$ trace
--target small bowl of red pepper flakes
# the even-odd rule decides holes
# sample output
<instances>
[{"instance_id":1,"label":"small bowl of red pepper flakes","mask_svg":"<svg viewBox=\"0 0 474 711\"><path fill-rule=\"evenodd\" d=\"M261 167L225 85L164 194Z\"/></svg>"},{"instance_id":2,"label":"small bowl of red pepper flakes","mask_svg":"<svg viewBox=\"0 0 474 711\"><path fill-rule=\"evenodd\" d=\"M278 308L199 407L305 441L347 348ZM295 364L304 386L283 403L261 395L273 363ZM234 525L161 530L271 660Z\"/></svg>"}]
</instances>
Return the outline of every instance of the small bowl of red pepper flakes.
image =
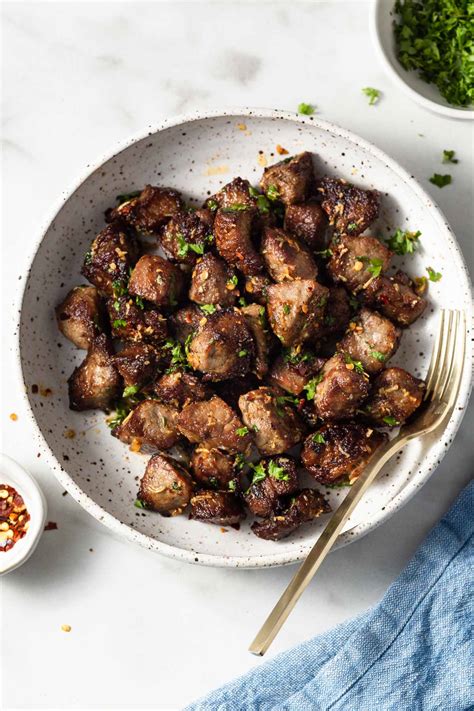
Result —
<instances>
[{"instance_id":1,"label":"small bowl of red pepper flakes","mask_svg":"<svg viewBox=\"0 0 474 711\"><path fill-rule=\"evenodd\" d=\"M46 503L43 495L34 478L18 464L5 455L0 454L0 575L10 572L21 565L30 557L37 545L43 531L46 514Z\"/></svg>"}]
</instances>

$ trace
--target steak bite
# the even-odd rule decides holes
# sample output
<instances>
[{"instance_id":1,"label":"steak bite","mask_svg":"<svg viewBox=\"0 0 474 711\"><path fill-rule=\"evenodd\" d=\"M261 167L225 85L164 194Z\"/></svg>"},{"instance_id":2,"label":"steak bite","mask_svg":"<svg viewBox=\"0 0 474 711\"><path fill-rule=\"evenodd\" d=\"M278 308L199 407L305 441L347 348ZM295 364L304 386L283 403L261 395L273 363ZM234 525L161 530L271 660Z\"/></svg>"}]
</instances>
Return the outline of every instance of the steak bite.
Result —
<instances>
[{"instance_id":1,"label":"steak bite","mask_svg":"<svg viewBox=\"0 0 474 711\"><path fill-rule=\"evenodd\" d=\"M189 516L190 519L211 523L222 526L235 526L246 517L243 507L240 501L233 493L220 491L208 490L203 490L194 495L191 499L191 510Z\"/></svg>"},{"instance_id":2,"label":"steak bite","mask_svg":"<svg viewBox=\"0 0 474 711\"><path fill-rule=\"evenodd\" d=\"M387 440L387 435L357 423L350 422L346 423L325 423L318 431L306 437L301 456L302 462L311 475L319 482L330 485L345 480L349 485L360 475L379 446Z\"/></svg>"},{"instance_id":3,"label":"steak bite","mask_svg":"<svg viewBox=\"0 0 474 711\"><path fill-rule=\"evenodd\" d=\"M198 379L195 375L179 371L164 374L159 380L154 383L153 389L159 400L173 407L180 409L190 402L208 399L211 395L209 388Z\"/></svg>"},{"instance_id":4,"label":"steak bite","mask_svg":"<svg viewBox=\"0 0 474 711\"><path fill-rule=\"evenodd\" d=\"M364 294L368 303L379 310L386 316L402 327L407 327L417 319L425 310L427 301L413 290L411 281L404 272L399 271L392 277L388 278L383 276L373 280L366 289Z\"/></svg>"},{"instance_id":5,"label":"steak bite","mask_svg":"<svg viewBox=\"0 0 474 711\"><path fill-rule=\"evenodd\" d=\"M402 368L392 367L381 372L374 382L371 396L366 404L365 409L372 421L381 426L398 426L411 416L421 404L423 398L425 386L423 381L414 377Z\"/></svg>"},{"instance_id":6,"label":"steak bite","mask_svg":"<svg viewBox=\"0 0 474 711\"><path fill-rule=\"evenodd\" d=\"M267 196L270 190L270 196L279 198L286 206L304 202L310 195L312 191L314 182L314 177L313 164L311 154L307 152L303 152L289 159L284 160L265 169L262 177L260 181L260 186Z\"/></svg>"},{"instance_id":7,"label":"steak bite","mask_svg":"<svg viewBox=\"0 0 474 711\"><path fill-rule=\"evenodd\" d=\"M234 454L247 452L250 448L252 441L250 434L234 410L219 397L214 396L209 400L190 403L184 407L178 418L178 429L188 440L194 443L200 443L210 449L218 448Z\"/></svg>"},{"instance_id":8,"label":"steak bite","mask_svg":"<svg viewBox=\"0 0 474 711\"><path fill-rule=\"evenodd\" d=\"M223 307L234 305L239 294L236 288L238 282L236 273L226 262L211 253L208 253L200 259L197 262L192 273L189 295L190 300L200 304L218 304Z\"/></svg>"},{"instance_id":9,"label":"steak bite","mask_svg":"<svg viewBox=\"0 0 474 711\"><path fill-rule=\"evenodd\" d=\"M152 302L157 306L175 306L184 291L184 279L183 274L179 268L168 261L157 255L144 255L137 263L131 274L128 287L130 294L138 296Z\"/></svg>"},{"instance_id":10,"label":"steak bite","mask_svg":"<svg viewBox=\"0 0 474 711\"><path fill-rule=\"evenodd\" d=\"M256 516L267 517L277 510L281 503L281 497L294 493L298 488L298 480L295 462L291 457L282 456L260 461L258 465L253 467L253 476L252 483L244 494L244 500L251 512Z\"/></svg>"},{"instance_id":11,"label":"steak bite","mask_svg":"<svg viewBox=\"0 0 474 711\"><path fill-rule=\"evenodd\" d=\"M268 356L270 344L270 335L266 318L265 307L254 303L241 308L241 312L253 337L255 346L255 357L252 370L260 380L264 378L268 371Z\"/></svg>"},{"instance_id":12,"label":"steak bite","mask_svg":"<svg viewBox=\"0 0 474 711\"><path fill-rule=\"evenodd\" d=\"M155 349L151 345L144 343L127 343L120 352L113 356L112 361L118 371L123 378L125 386L139 389L153 378L158 367L158 355Z\"/></svg>"},{"instance_id":13,"label":"steak bite","mask_svg":"<svg viewBox=\"0 0 474 711\"><path fill-rule=\"evenodd\" d=\"M242 376L248 372L254 356L255 348L254 341L245 319L237 310L228 309L218 311L203 319L199 328L190 342L188 348L188 361L192 368L202 372L204 380L217 381Z\"/></svg>"},{"instance_id":14,"label":"steak bite","mask_svg":"<svg viewBox=\"0 0 474 711\"><path fill-rule=\"evenodd\" d=\"M122 380L113 363L113 350L110 342L105 335L101 334L94 339L84 360L73 372L68 381L70 409L80 411L92 409L101 409L107 413L113 401L120 395L122 388Z\"/></svg>"},{"instance_id":15,"label":"steak bite","mask_svg":"<svg viewBox=\"0 0 474 711\"><path fill-rule=\"evenodd\" d=\"M217 208L248 207L255 208L257 204L256 199L251 193L252 189L249 181L240 177L236 177L232 181L221 188L217 193L210 197L205 202L205 208L216 210Z\"/></svg>"},{"instance_id":16,"label":"steak bite","mask_svg":"<svg viewBox=\"0 0 474 711\"><path fill-rule=\"evenodd\" d=\"M378 217L380 197L377 191L358 188L344 180L326 177L319 181L318 190L321 195L321 206L328 216L330 225L334 226L335 231L340 234L359 235Z\"/></svg>"},{"instance_id":17,"label":"steak bite","mask_svg":"<svg viewBox=\"0 0 474 711\"><path fill-rule=\"evenodd\" d=\"M126 284L128 280L130 271L139 259L140 251L139 243L134 236L127 233L120 224L115 223L107 226L97 235L85 257L81 272L102 294L112 295L114 290L114 283Z\"/></svg>"},{"instance_id":18,"label":"steak bite","mask_svg":"<svg viewBox=\"0 0 474 711\"><path fill-rule=\"evenodd\" d=\"M131 296L121 296L120 297L107 299L106 304L111 327L111 333L113 337L126 341L141 342L148 342L157 345L163 342L167 335L167 323L165 317L155 309L141 308Z\"/></svg>"},{"instance_id":19,"label":"steak bite","mask_svg":"<svg viewBox=\"0 0 474 711\"><path fill-rule=\"evenodd\" d=\"M188 504L192 495L192 482L188 472L173 458L158 453L152 456L149 460L140 483L138 494L138 500L142 502L146 508L160 513L167 516L179 515Z\"/></svg>"},{"instance_id":20,"label":"steak bite","mask_svg":"<svg viewBox=\"0 0 474 711\"><path fill-rule=\"evenodd\" d=\"M393 253L376 238L371 236L364 236L356 237L342 236L334 239L331 243L332 255L328 261L327 266L329 274L335 282L342 282L346 288L355 293L361 290L367 289L374 279L387 270Z\"/></svg>"},{"instance_id":21,"label":"steak bite","mask_svg":"<svg viewBox=\"0 0 474 711\"><path fill-rule=\"evenodd\" d=\"M300 240L313 250L323 250L325 246L325 235L328 224L327 218L319 203L313 200L304 203L288 205L285 211L284 224L284 229Z\"/></svg>"},{"instance_id":22,"label":"steak bite","mask_svg":"<svg viewBox=\"0 0 474 711\"><path fill-rule=\"evenodd\" d=\"M245 292L249 295L252 300L262 305L265 305L267 301L267 289L272 283L268 276L262 274L260 275L247 277L245 281Z\"/></svg>"},{"instance_id":23,"label":"steak bite","mask_svg":"<svg viewBox=\"0 0 474 711\"><path fill-rule=\"evenodd\" d=\"M289 353L278 356L273 364L269 377L270 383L296 396L300 395L305 387L316 375L324 365L325 359L314 356L310 351L302 351L299 353Z\"/></svg>"},{"instance_id":24,"label":"steak bite","mask_svg":"<svg viewBox=\"0 0 474 711\"><path fill-rule=\"evenodd\" d=\"M105 217L111 222L116 220L126 224L140 232L150 235L158 234L160 227L172 217L182 211L184 206L179 192L170 188L164 188L147 185L138 196L122 203L118 207L107 212Z\"/></svg>"},{"instance_id":25,"label":"steak bite","mask_svg":"<svg viewBox=\"0 0 474 711\"><path fill-rule=\"evenodd\" d=\"M199 327L199 325L203 318L203 313L195 304L190 304L174 312L169 318L170 326L176 340L183 344L187 341L187 340Z\"/></svg>"},{"instance_id":26,"label":"steak bite","mask_svg":"<svg viewBox=\"0 0 474 711\"><path fill-rule=\"evenodd\" d=\"M122 423L112 430L112 434L124 443L132 445L135 451L139 451L142 447L146 450L165 450L174 446L179 438L179 433L177 428L178 412L176 408L171 407L153 399L140 402L127 416Z\"/></svg>"},{"instance_id":27,"label":"steak bite","mask_svg":"<svg viewBox=\"0 0 474 711\"><path fill-rule=\"evenodd\" d=\"M261 521L254 522L251 526L251 530L259 537L268 540L276 541L288 536L296 530L304 523L313 521L321 515L330 512L330 506L319 491L312 489L303 489L293 498L284 510L280 511Z\"/></svg>"},{"instance_id":28,"label":"steak bite","mask_svg":"<svg viewBox=\"0 0 474 711\"><path fill-rule=\"evenodd\" d=\"M303 425L295 411L286 403L286 399L279 398L274 391L267 387L262 387L242 395L239 399L239 405L244 423L249 430L255 432L255 441L258 448L265 455L281 454L295 445L300 441L303 435Z\"/></svg>"},{"instance_id":29,"label":"steak bite","mask_svg":"<svg viewBox=\"0 0 474 711\"><path fill-rule=\"evenodd\" d=\"M394 354L398 347L401 335L401 331L388 319L376 312L363 307L355 320L351 321L344 337L338 345L338 350L350 356L352 360L361 363L364 371L371 375L376 374L384 368L385 364Z\"/></svg>"},{"instance_id":30,"label":"steak bite","mask_svg":"<svg viewBox=\"0 0 474 711\"><path fill-rule=\"evenodd\" d=\"M186 264L194 264L199 255L203 255L208 239L210 230L207 224L198 217L197 213L183 211L178 213L167 222L160 233L160 243L167 256L174 261Z\"/></svg>"},{"instance_id":31,"label":"steak bite","mask_svg":"<svg viewBox=\"0 0 474 711\"><path fill-rule=\"evenodd\" d=\"M298 279L316 279L318 270L316 264L308 250L300 245L297 241L285 233L282 229L265 227L261 247L261 251L267 270L276 283Z\"/></svg>"},{"instance_id":32,"label":"steak bite","mask_svg":"<svg viewBox=\"0 0 474 711\"><path fill-rule=\"evenodd\" d=\"M101 332L103 323L100 296L95 286L77 286L70 291L62 302L55 310L58 327L62 334L74 344L78 349L88 349L93 340Z\"/></svg>"},{"instance_id":33,"label":"steak bite","mask_svg":"<svg viewBox=\"0 0 474 711\"><path fill-rule=\"evenodd\" d=\"M268 289L267 312L271 328L284 346L296 346L315 334L323 320L326 301L329 290L314 280L294 280L296 281L272 285Z\"/></svg>"},{"instance_id":34,"label":"steak bite","mask_svg":"<svg viewBox=\"0 0 474 711\"><path fill-rule=\"evenodd\" d=\"M369 394L369 385L368 376L358 367L341 353L337 353L327 361L318 377L320 381L316 387L314 401L317 413L322 419L337 420L350 418L355 414Z\"/></svg>"},{"instance_id":35,"label":"steak bite","mask_svg":"<svg viewBox=\"0 0 474 711\"><path fill-rule=\"evenodd\" d=\"M246 276L254 276L260 274L263 270L264 264L252 241L252 232L257 213L256 209L250 208L242 210L233 210L229 208L218 209L214 223L214 232L216 247L221 257L231 265L237 268Z\"/></svg>"},{"instance_id":36,"label":"steak bite","mask_svg":"<svg viewBox=\"0 0 474 711\"><path fill-rule=\"evenodd\" d=\"M225 453L218 449L212 449L202 446L197 446L194 451L191 459L191 463L194 479L202 485L223 489L227 489L230 481L234 480L236 476L235 457Z\"/></svg>"}]
</instances>

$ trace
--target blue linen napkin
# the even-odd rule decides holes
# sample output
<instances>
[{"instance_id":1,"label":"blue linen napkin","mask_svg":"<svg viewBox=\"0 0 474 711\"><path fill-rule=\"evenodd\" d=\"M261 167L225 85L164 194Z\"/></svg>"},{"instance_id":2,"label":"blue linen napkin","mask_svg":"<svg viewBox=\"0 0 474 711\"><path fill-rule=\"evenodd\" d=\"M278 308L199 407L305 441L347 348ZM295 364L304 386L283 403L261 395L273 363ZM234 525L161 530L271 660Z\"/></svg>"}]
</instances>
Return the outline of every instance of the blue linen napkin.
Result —
<instances>
[{"instance_id":1,"label":"blue linen napkin","mask_svg":"<svg viewBox=\"0 0 474 711\"><path fill-rule=\"evenodd\" d=\"M187 707L186 711L389 711L461 711L474 708L473 672L474 668L473 634L474 486L473 481L462 493L448 514L436 525L397 581L393 583L379 604L371 610L278 656Z\"/></svg>"}]
</instances>

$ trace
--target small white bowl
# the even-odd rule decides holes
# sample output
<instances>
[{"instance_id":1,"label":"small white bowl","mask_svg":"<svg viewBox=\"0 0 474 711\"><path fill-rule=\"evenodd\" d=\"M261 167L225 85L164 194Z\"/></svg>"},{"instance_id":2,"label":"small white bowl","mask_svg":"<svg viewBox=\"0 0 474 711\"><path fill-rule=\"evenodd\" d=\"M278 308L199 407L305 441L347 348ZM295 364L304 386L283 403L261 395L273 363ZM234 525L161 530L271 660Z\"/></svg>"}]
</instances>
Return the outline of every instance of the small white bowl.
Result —
<instances>
[{"instance_id":1,"label":"small white bowl","mask_svg":"<svg viewBox=\"0 0 474 711\"><path fill-rule=\"evenodd\" d=\"M46 501L42 492L33 477L14 461L4 454L0 454L0 485L5 484L15 489L22 497L30 516L29 528L25 536L14 544L8 551L0 552L0 575L7 574L22 565L33 553L43 532L47 510Z\"/></svg>"},{"instance_id":2,"label":"small white bowl","mask_svg":"<svg viewBox=\"0 0 474 711\"><path fill-rule=\"evenodd\" d=\"M379 58L392 78L404 92L422 106L434 112L456 119L474 119L474 108L453 107L440 93L435 84L429 84L422 80L416 71L406 71L397 59L393 26L395 15L394 10L395 0L375 0L372 6L370 22L371 33Z\"/></svg>"}]
</instances>

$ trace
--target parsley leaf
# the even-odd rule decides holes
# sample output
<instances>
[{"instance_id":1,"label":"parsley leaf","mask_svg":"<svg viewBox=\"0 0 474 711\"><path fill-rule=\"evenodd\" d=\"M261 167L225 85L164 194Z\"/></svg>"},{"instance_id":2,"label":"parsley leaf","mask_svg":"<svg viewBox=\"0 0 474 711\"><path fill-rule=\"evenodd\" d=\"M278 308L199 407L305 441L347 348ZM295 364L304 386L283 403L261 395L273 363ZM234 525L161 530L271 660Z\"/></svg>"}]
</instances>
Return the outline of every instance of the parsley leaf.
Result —
<instances>
[{"instance_id":1,"label":"parsley leaf","mask_svg":"<svg viewBox=\"0 0 474 711\"><path fill-rule=\"evenodd\" d=\"M112 323L112 327L115 329L124 328L127 326L127 321L123 319L115 319Z\"/></svg>"},{"instance_id":2,"label":"parsley leaf","mask_svg":"<svg viewBox=\"0 0 474 711\"><path fill-rule=\"evenodd\" d=\"M283 353L284 361L293 364L298 364L304 362L311 362L314 358L313 354L307 351L303 351L298 349L294 350L288 348L284 348Z\"/></svg>"},{"instance_id":3,"label":"parsley leaf","mask_svg":"<svg viewBox=\"0 0 474 711\"><path fill-rule=\"evenodd\" d=\"M381 273L382 271L383 263L382 259L378 258L373 258L369 260L369 266L367 267L367 271L373 275L374 277L378 277Z\"/></svg>"},{"instance_id":4,"label":"parsley leaf","mask_svg":"<svg viewBox=\"0 0 474 711\"><path fill-rule=\"evenodd\" d=\"M208 315L214 314L217 309L215 305L213 304L202 304L204 305L200 305L200 307L201 311Z\"/></svg>"},{"instance_id":5,"label":"parsley leaf","mask_svg":"<svg viewBox=\"0 0 474 711\"><path fill-rule=\"evenodd\" d=\"M283 312L285 315L289 315L291 311L291 307L289 304L285 303L284 305L283 303Z\"/></svg>"},{"instance_id":6,"label":"parsley leaf","mask_svg":"<svg viewBox=\"0 0 474 711\"><path fill-rule=\"evenodd\" d=\"M301 102L298 106L298 113L305 115L313 115L315 112L315 108L311 104L303 102Z\"/></svg>"},{"instance_id":7,"label":"parsley leaf","mask_svg":"<svg viewBox=\"0 0 474 711\"><path fill-rule=\"evenodd\" d=\"M369 105L373 105L378 102L378 101L380 97L380 91L372 87L366 87L362 89L362 91L368 98L369 96Z\"/></svg>"},{"instance_id":8,"label":"parsley leaf","mask_svg":"<svg viewBox=\"0 0 474 711\"><path fill-rule=\"evenodd\" d=\"M179 369L185 369L190 368L187 359L187 349L193 334L190 334L184 346L178 341L174 341L173 339L167 339L161 349L170 351L171 357L170 367L167 369L167 373L171 373Z\"/></svg>"},{"instance_id":9,"label":"parsley leaf","mask_svg":"<svg viewBox=\"0 0 474 711\"><path fill-rule=\"evenodd\" d=\"M429 280L433 282L437 282L438 281L442 278L442 274L438 272L437 272L431 267L427 267L426 269L428 273Z\"/></svg>"},{"instance_id":10,"label":"parsley leaf","mask_svg":"<svg viewBox=\"0 0 474 711\"><path fill-rule=\"evenodd\" d=\"M218 208L218 202L211 198L209 200L208 198L206 205L208 209L212 211L216 211Z\"/></svg>"},{"instance_id":11,"label":"parsley leaf","mask_svg":"<svg viewBox=\"0 0 474 711\"><path fill-rule=\"evenodd\" d=\"M236 432L237 436L242 437L246 436L249 432L249 431L248 427L244 426L244 427L236 429L235 434Z\"/></svg>"},{"instance_id":12,"label":"parsley leaf","mask_svg":"<svg viewBox=\"0 0 474 711\"><path fill-rule=\"evenodd\" d=\"M299 399L295 396L286 395L284 396L278 396L276 397L276 401L278 405L283 405L287 404L294 405L298 405L299 403Z\"/></svg>"},{"instance_id":13,"label":"parsley leaf","mask_svg":"<svg viewBox=\"0 0 474 711\"><path fill-rule=\"evenodd\" d=\"M279 200L280 196L280 194L278 188L274 185L270 185L266 193L267 198L271 201L275 201Z\"/></svg>"},{"instance_id":14,"label":"parsley leaf","mask_svg":"<svg viewBox=\"0 0 474 711\"><path fill-rule=\"evenodd\" d=\"M371 357L372 357L381 362L385 362L386 358L386 355L376 350L371 350L370 353Z\"/></svg>"},{"instance_id":15,"label":"parsley leaf","mask_svg":"<svg viewBox=\"0 0 474 711\"><path fill-rule=\"evenodd\" d=\"M274 460L270 460L268 463L268 472L269 476L279 481L289 481L290 477L289 473L283 468L285 467L278 466Z\"/></svg>"},{"instance_id":16,"label":"parsley leaf","mask_svg":"<svg viewBox=\"0 0 474 711\"><path fill-rule=\"evenodd\" d=\"M136 499L134 502L134 506L140 509L146 509L147 507L146 503L143 501L139 499Z\"/></svg>"},{"instance_id":17,"label":"parsley leaf","mask_svg":"<svg viewBox=\"0 0 474 711\"><path fill-rule=\"evenodd\" d=\"M204 254L204 244L200 243L188 243L185 239L182 233L176 233L176 239L178 243L177 257L186 257L190 250L199 255Z\"/></svg>"},{"instance_id":18,"label":"parsley leaf","mask_svg":"<svg viewBox=\"0 0 474 711\"><path fill-rule=\"evenodd\" d=\"M442 188L452 183L452 179L451 175L447 174L442 175L442 174L435 173L432 177L428 178L430 182L440 188Z\"/></svg>"},{"instance_id":19,"label":"parsley leaf","mask_svg":"<svg viewBox=\"0 0 474 711\"><path fill-rule=\"evenodd\" d=\"M313 435L312 440L314 443L321 444L326 444L326 441L321 433L317 433Z\"/></svg>"},{"instance_id":20,"label":"parsley leaf","mask_svg":"<svg viewBox=\"0 0 474 711\"><path fill-rule=\"evenodd\" d=\"M362 375L366 375L363 365L361 361L355 360L347 353L345 353L344 358L346 365L353 366L353 368L349 368L354 370L358 373Z\"/></svg>"},{"instance_id":21,"label":"parsley leaf","mask_svg":"<svg viewBox=\"0 0 474 711\"><path fill-rule=\"evenodd\" d=\"M315 254L320 256L323 258L328 258L332 256L333 254L332 250L329 248L326 249L318 251L316 251Z\"/></svg>"},{"instance_id":22,"label":"parsley leaf","mask_svg":"<svg viewBox=\"0 0 474 711\"><path fill-rule=\"evenodd\" d=\"M122 396L123 398L127 398L131 396L136 394L139 391L140 387L139 385L131 385L126 387L123 391Z\"/></svg>"},{"instance_id":23,"label":"parsley leaf","mask_svg":"<svg viewBox=\"0 0 474 711\"><path fill-rule=\"evenodd\" d=\"M266 478L267 473L262 462L257 465L251 465L253 470L253 474L251 482L251 485L258 483Z\"/></svg>"},{"instance_id":24,"label":"parsley leaf","mask_svg":"<svg viewBox=\"0 0 474 711\"><path fill-rule=\"evenodd\" d=\"M308 381L308 382L303 389L306 393L306 400L313 400L315 396L316 392L317 385L322 381L324 375L320 374L314 378Z\"/></svg>"},{"instance_id":25,"label":"parsley leaf","mask_svg":"<svg viewBox=\"0 0 474 711\"><path fill-rule=\"evenodd\" d=\"M459 162L457 158L453 157L455 156L455 151L453 150L443 150L443 155L442 162L445 163L449 163L456 164Z\"/></svg>"},{"instance_id":26,"label":"parsley leaf","mask_svg":"<svg viewBox=\"0 0 474 711\"><path fill-rule=\"evenodd\" d=\"M418 248L418 240L421 235L420 231L413 232L411 231L404 231L398 228L396 231L386 242L390 249L395 253L399 255L411 254Z\"/></svg>"},{"instance_id":27,"label":"parsley leaf","mask_svg":"<svg viewBox=\"0 0 474 711\"><path fill-rule=\"evenodd\" d=\"M235 492L237 483L235 479L232 479L232 480L228 482L228 490L232 492Z\"/></svg>"},{"instance_id":28,"label":"parsley leaf","mask_svg":"<svg viewBox=\"0 0 474 711\"><path fill-rule=\"evenodd\" d=\"M238 357L241 358L246 356L247 354L248 356L248 351L245 349L243 349L238 352Z\"/></svg>"},{"instance_id":29,"label":"parsley leaf","mask_svg":"<svg viewBox=\"0 0 474 711\"><path fill-rule=\"evenodd\" d=\"M400 423L395 417L391 416L387 416L383 418L383 422L387 424L389 426L396 426L400 424Z\"/></svg>"}]
</instances>

